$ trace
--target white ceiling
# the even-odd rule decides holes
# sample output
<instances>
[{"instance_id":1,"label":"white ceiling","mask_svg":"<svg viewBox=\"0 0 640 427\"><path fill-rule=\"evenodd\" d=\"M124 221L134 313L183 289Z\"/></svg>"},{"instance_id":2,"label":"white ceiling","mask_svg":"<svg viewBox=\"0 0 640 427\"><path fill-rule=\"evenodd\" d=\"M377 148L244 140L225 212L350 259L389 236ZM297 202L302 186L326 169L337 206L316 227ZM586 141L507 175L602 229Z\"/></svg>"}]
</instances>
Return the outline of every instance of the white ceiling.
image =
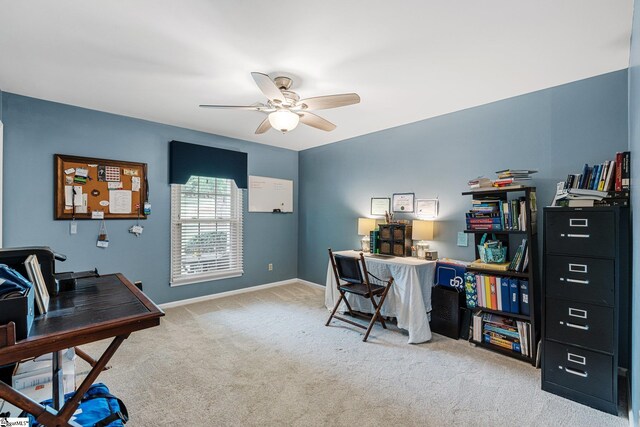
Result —
<instances>
[{"instance_id":1,"label":"white ceiling","mask_svg":"<svg viewBox=\"0 0 640 427\"><path fill-rule=\"evenodd\" d=\"M401 1L361 0L357 1L171 0L99 1L73 0L0 0L0 90L297 150L304 149L349 138L628 67L633 0L440 0ZM272 130L260 136L253 132L264 117L260 112L198 109L200 103L247 105L265 99L251 78L251 71L294 76L294 90L304 97L356 91L363 98L360 104L318 113L338 125L332 133L301 126L286 135Z\"/></svg>"}]
</instances>

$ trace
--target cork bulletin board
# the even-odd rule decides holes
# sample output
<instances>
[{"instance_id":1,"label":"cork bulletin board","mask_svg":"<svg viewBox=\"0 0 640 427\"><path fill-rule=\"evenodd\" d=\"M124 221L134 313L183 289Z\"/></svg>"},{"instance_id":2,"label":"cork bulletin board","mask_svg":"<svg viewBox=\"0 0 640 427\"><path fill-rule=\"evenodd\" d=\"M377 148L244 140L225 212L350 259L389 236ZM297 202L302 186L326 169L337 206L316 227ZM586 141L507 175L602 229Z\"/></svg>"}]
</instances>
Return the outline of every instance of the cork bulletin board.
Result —
<instances>
[{"instance_id":1,"label":"cork bulletin board","mask_svg":"<svg viewBox=\"0 0 640 427\"><path fill-rule=\"evenodd\" d=\"M54 158L55 182L54 213L56 220L80 219L90 219L95 218L95 213L103 212L104 219L146 219L143 208L148 198L147 171L147 164L122 161L73 156L56 154Z\"/></svg>"}]
</instances>

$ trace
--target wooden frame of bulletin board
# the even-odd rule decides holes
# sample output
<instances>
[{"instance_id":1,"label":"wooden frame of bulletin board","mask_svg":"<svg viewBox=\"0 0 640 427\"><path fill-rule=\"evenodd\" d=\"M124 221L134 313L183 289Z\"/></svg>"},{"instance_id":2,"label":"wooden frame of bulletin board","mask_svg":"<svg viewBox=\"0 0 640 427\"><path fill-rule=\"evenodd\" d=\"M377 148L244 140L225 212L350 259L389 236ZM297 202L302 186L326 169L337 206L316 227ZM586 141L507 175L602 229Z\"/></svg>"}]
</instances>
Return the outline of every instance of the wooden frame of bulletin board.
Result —
<instances>
[{"instance_id":1,"label":"wooden frame of bulletin board","mask_svg":"<svg viewBox=\"0 0 640 427\"><path fill-rule=\"evenodd\" d=\"M92 219L92 211L104 211L104 219L146 219L144 212L144 203L148 200L147 163L140 163L55 154L54 158L55 182L54 213L56 220L82 219Z\"/></svg>"}]
</instances>

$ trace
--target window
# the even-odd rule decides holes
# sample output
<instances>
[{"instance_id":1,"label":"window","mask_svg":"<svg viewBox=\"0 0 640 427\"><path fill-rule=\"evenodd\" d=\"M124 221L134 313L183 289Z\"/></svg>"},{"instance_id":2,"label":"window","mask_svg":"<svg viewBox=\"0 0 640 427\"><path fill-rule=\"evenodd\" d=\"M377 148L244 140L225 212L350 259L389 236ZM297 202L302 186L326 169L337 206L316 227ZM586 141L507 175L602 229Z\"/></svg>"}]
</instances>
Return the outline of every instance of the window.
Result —
<instances>
[{"instance_id":1,"label":"window","mask_svg":"<svg viewBox=\"0 0 640 427\"><path fill-rule=\"evenodd\" d=\"M186 184L171 184L171 285L174 286L211 280L241 276L243 274L242 215L242 193L236 186L234 180L192 176Z\"/></svg>"}]
</instances>

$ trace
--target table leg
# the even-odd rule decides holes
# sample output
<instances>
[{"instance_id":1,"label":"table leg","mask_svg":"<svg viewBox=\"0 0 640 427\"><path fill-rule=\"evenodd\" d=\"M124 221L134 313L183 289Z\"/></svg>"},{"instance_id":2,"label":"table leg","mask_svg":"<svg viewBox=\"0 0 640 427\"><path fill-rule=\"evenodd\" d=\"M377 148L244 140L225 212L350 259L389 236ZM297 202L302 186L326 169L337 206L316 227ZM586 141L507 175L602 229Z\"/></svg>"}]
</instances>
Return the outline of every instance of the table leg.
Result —
<instances>
[{"instance_id":1,"label":"table leg","mask_svg":"<svg viewBox=\"0 0 640 427\"><path fill-rule=\"evenodd\" d=\"M75 347L75 351L76 355L86 361L89 365L93 367L98 362L85 352L79 347ZM111 368L111 366L106 366L103 370L107 370Z\"/></svg>"},{"instance_id":2,"label":"table leg","mask_svg":"<svg viewBox=\"0 0 640 427\"><path fill-rule=\"evenodd\" d=\"M52 394L53 407L56 411L60 410L60 409L64 403L64 390L63 383L62 360L64 356L62 351L57 351L52 353L52 382L53 396Z\"/></svg>"},{"instance_id":3,"label":"table leg","mask_svg":"<svg viewBox=\"0 0 640 427\"><path fill-rule=\"evenodd\" d=\"M81 427L79 424L61 419L53 408L46 407L42 405L21 393L15 390L8 385L1 381L0 382L0 397L15 406L35 416L39 423L47 426L68 427Z\"/></svg>"},{"instance_id":4,"label":"table leg","mask_svg":"<svg viewBox=\"0 0 640 427\"><path fill-rule=\"evenodd\" d=\"M62 407L59 411L42 405L0 381L0 398L21 409L33 415L40 424L48 426L63 427L82 427L78 424L69 420L79 405L80 401L84 395L103 370L124 340L128 338L129 334L124 334L114 338L112 342L97 361L85 379L71 397ZM54 351L54 365L61 363L62 354ZM57 386L62 390L62 383ZM62 374L60 371L60 379ZM55 360L57 356L57 363Z\"/></svg>"},{"instance_id":5,"label":"table leg","mask_svg":"<svg viewBox=\"0 0 640 427\"><path fill-rule=\"evenodd\" d=\"M58 415L63 419L68 420L76 410L82 398L115 353L124 340L128 338L129 334L126 334L115 337L114 339L93 367L87 376L70 399L65 403Z\"/></svg>"}]
</instances>

